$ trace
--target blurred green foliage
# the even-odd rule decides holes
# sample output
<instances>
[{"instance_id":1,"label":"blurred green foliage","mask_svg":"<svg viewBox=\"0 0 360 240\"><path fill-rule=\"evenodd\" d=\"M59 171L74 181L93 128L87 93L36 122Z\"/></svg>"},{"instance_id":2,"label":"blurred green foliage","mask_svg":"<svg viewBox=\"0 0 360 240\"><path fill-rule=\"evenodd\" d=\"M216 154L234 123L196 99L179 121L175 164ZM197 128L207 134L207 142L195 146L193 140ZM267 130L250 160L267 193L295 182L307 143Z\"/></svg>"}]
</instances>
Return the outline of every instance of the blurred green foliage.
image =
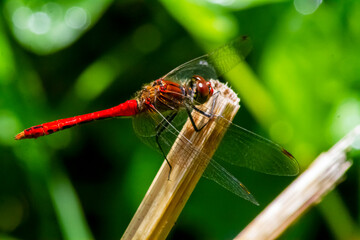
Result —
<instances>
[{"instance_id":1,"label":"blurred green foliage","mask_svg":"<svg viewBox=\"0 0 360 240\"><path fill-rule=\"evenodd\" d=\"M235 121L240 125L266 136L280 143L296 156L303 169L322 151L326 150L360 122L360 1L313 0L274 1L254 0L241 1L219 0L197 1L141 1L133 0L121 1L85 0L49 1L6 0L1 2L0 37L0 239L112 239L121 237L161 163L162 157L142 144L135 136L129 119L110 120L86 125L36 140L14 142L13 137L25 128L44 122L111 107L132 97L141 86L161 76L178 65L243 34L251 36L254 46L246 66L240 66L229 73L227 79L242 99L242 106ZM200 182L181 215L169 239L228 239L233 237L253 219L292 179L264 175L244 169L232 169L253 193L262 206L256 207L206 180ZM359 238L359 162L355 161L348 174L348 178L317 207L301 218L283 237L287 239L340 239Z\"/></svg>"}]
</instances>

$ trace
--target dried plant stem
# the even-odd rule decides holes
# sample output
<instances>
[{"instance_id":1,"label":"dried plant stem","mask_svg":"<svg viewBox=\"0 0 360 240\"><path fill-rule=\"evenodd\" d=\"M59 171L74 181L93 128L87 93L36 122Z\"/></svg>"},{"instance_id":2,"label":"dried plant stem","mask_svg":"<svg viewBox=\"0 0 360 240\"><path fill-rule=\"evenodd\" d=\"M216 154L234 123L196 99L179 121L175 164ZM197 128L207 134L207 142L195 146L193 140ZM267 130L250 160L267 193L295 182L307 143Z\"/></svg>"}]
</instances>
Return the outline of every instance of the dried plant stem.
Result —
<instances>
[{"instance_id":1,"label":"dried plant stem","mask_svg":"<svg viewBox=\"0 0 360 240\"><path fill-rule=\"evenodd\" d=\"M319 155L306 171L302 174L287 188L268 206L262 212L235 238L236 240L245 239L275 239L292 223L297 219L308 209L313 205L319 202L328 192L332 190L352 164L347 158L347 153L355 141L360 141L360 126L359 126L342 139L328 151Z\"/></svg>"},{"instance_id":2,"label":"dried plant stem","mask_svg":"<svg viewBox=\"0 0 360 240\"><path fill-rule=\"evenodd\" d=\"M165 161L162 165L154 180L124 234L122 239L165 239L170 231L200 178L207 165L218 146L224 134L223 128L216 128L215 120L211 120L204 129L197 133L194 130L188 119L167 157L173 167L168 181L169 167ZM221 114L225 119L232 120L239 108L239 100L234 92L225 85L217 81L213 81L216 90L220 91L222 95L218 99L213 112L217 115ZM193 119L198 123L209 120L207 118L198 114ZM207 108L211 108L212 101L208 101ZM198 150L202 150L207 155L201 154Z\"/></svg>"}]
</instances>

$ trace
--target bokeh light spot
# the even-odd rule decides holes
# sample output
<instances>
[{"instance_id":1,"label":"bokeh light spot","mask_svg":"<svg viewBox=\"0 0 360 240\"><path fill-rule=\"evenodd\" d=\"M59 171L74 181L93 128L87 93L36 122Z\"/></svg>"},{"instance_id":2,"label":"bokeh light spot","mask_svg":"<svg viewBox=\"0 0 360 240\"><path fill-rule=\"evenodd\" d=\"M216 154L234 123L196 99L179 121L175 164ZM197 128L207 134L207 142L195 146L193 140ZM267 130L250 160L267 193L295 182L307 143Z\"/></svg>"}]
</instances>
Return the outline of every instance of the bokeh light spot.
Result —
<instances>
[{"instance_id":1,"label":"bokeh light spot","mask_svg":"<svg viewBox=\"0 0 360 240\"><path fill-rule=\"evenodd\" d=\"M88 16L86 12L83 8L77 7L72 7L66 11L65 17L65 21L67 25L71 28L76 29L82 29L85 27L88 20Z\"/></svg>"},{"instance_id":2,"label":"bokeh light spot","mask_svg":"<svg viewBox=\"0 0 360 240\"><path fill-rule=\"evenodd\" d=\"M235 25L233 21L226 16L219 16L214 20L213 24L214 28L219 32L232 32L235 27Z\"/></svg>"},{"instance_id":3,"label":"bokeh light spot","mask_svg":"<svg viewBox=\"0 0 360 240\"><path fill-rule=\"evenodd\" d=\"M147 24L140 26L135 32L133 36L133 43L136 48L145 53L147 53L155 50L161 43L161 35L159 31L154 25L150 24Z\"/></svg>"},{"instance_id":4,"label":"bokeh light spot","mask_svg":"<svg viewBox=\"0 0 360 240\"><path fill-rule=\"evenodd\" d=\"M220 5L224 6L228 6L234 4L235 0L209 0L210 3L211 1L211 3ZM247 2L244 4L248 4L248 2L244 1Z\"/></svg>"},{"instance_id":5,"label":"bokeh light spot","mask_svg":"<svg viewBox=\"0 0 360 240\"><path fill-rule=\"evenodd\" d=\"M40 35L47 33L50 29L51 25L51 20L47 13L43 12L34 12L30 17L28 22L28 26L31 32Z\"/></svg>"},{"instance_id":6,"label":"bokeh light spot","mask_svg":"<svg viewBox=\"0 0 360 240\"><path fill-rule=\"evenodd\" d=\"M311 14L315 12L322 2L322 0L294 0L294 4L296 11L297 11L302 14L305 15Z\"/></svg>"},{"instance_id":7,"label":"bokeh light spot","mask_svg":"<svg viewBox=\"0 0 360 240\"><path fill-rule=\"evenodd\" d=\"M42 11L47 13L49 15L53 22L56 21L62 21L63 19L63 11L62 6L58 4L53 2L48 2L50 3L47 3L42 7Z\"/></svg>"},{"instance_id":8,"label":"bokeh light spot","mask_svg":"<svg viewBox=\"0 0 360 240\"><path fill-rule=\"evenodd\" d=\"M351 98L350 98L340 104L337 109L334 115L332 125L332 129L331 130L334 136L334 139L339 139L343 137L344 136L357 125L360 123L360 103L359 99Z\"/></svg>"},{"instance_id":9,"label":"bokeh light spot","mask_svg":"<svg viewBox=\"0 0 360 240\"><path fill-rule=\"evenodd\" d=\"M27 29L28 27L28 23L30 16L31 18L32 13L31 9L30 9L26 7L18 7L14 12L12 16L12 19L13 23L17 28L22 29Z\"/></svg>"},{"instance_id":10,"label":"bokeh light spot","mask_svg":"<svg viewBox=\"0 0 360 240\"><path fill-rule=\"evenodd\" d=\"M357 134L357 136L354 141L352 145L353 148L359 150L360 150L360 126L359 124L356 128L356 130L355 130Z\"/></svg>"}]
</instances>

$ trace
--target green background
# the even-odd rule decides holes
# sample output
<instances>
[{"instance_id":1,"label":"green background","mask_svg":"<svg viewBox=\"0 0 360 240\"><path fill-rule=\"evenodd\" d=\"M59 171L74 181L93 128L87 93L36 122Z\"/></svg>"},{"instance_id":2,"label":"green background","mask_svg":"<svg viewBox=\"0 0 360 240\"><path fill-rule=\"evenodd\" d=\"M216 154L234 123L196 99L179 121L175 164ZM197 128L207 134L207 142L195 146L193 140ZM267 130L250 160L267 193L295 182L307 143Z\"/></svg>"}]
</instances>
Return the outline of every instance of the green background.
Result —
<instances>
[{"instance_id":1,"label":"green background","mask_svg":"<svg viewBox=\"0 0 360 240\"><path fill-rule=\"evenodd\" d=\"M316 156L330 147L360 122L360 1L323 1L309 0L297 1L261 0L156 1L144 0L107 1L101 0L35 1L7 0L1 2L0 25L0 239L120 239L162 162L162 156L139 141L132 129L131 119L115 119L89 124L36 140L14 141L14 136L25 128L45 122L112 107L133 97L142 86L158 78L177 66L241 35L249 35L254 46L245 64L238 67L227 80L239 95L242 106L235 120L236 123L275 141L286 147L298 160L303 171ZM169 239L231 239L295 178L270 176L235 167L232 171L249 188L261 205L257 207L205 179L200 181L170 234ZM340 185L285 232L282 239L339 239L360 238L359 229L359 165L357 159Z\"/></svg>"}]
</instances>

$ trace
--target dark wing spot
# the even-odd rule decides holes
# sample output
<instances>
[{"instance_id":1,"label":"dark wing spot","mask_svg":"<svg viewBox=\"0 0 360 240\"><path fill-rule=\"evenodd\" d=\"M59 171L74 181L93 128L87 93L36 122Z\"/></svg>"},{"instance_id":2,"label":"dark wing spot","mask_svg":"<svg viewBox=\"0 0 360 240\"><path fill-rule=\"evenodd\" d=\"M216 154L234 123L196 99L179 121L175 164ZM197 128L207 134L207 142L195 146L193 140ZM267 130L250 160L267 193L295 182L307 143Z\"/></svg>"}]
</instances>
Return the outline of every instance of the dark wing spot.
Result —
<instances>
[{"instance_id":1,"label":"dark wing spot","mask_svg":"<svg viewBox=\"0 0 360 240\"><path fill-rule=\"evenodd\" d=\"M284 149L282 149L282 152L290 158L293 159L295 159L295 157L290 153L286 150Z\"/></svg>"},{"instance_id":2,"label":"dark wing spot","mask_svg":"<svg viewBox=\"0 0 360 240\"><path fill-rule=\"evenodd\" d=\"M42 126L37 126L33 127L33 129L39 129L44 127Z\"/></svg>"},{"instance_id":3,"label":"dark wing spot","mask_svg":"<svg viewBox=\"0 0 360 240\"><path fill-rule=\"evenodd\" d=\"M50 129L48 130L48 134L50 134L54 132L54 130Z\"/></svg>"}]
</instances>

